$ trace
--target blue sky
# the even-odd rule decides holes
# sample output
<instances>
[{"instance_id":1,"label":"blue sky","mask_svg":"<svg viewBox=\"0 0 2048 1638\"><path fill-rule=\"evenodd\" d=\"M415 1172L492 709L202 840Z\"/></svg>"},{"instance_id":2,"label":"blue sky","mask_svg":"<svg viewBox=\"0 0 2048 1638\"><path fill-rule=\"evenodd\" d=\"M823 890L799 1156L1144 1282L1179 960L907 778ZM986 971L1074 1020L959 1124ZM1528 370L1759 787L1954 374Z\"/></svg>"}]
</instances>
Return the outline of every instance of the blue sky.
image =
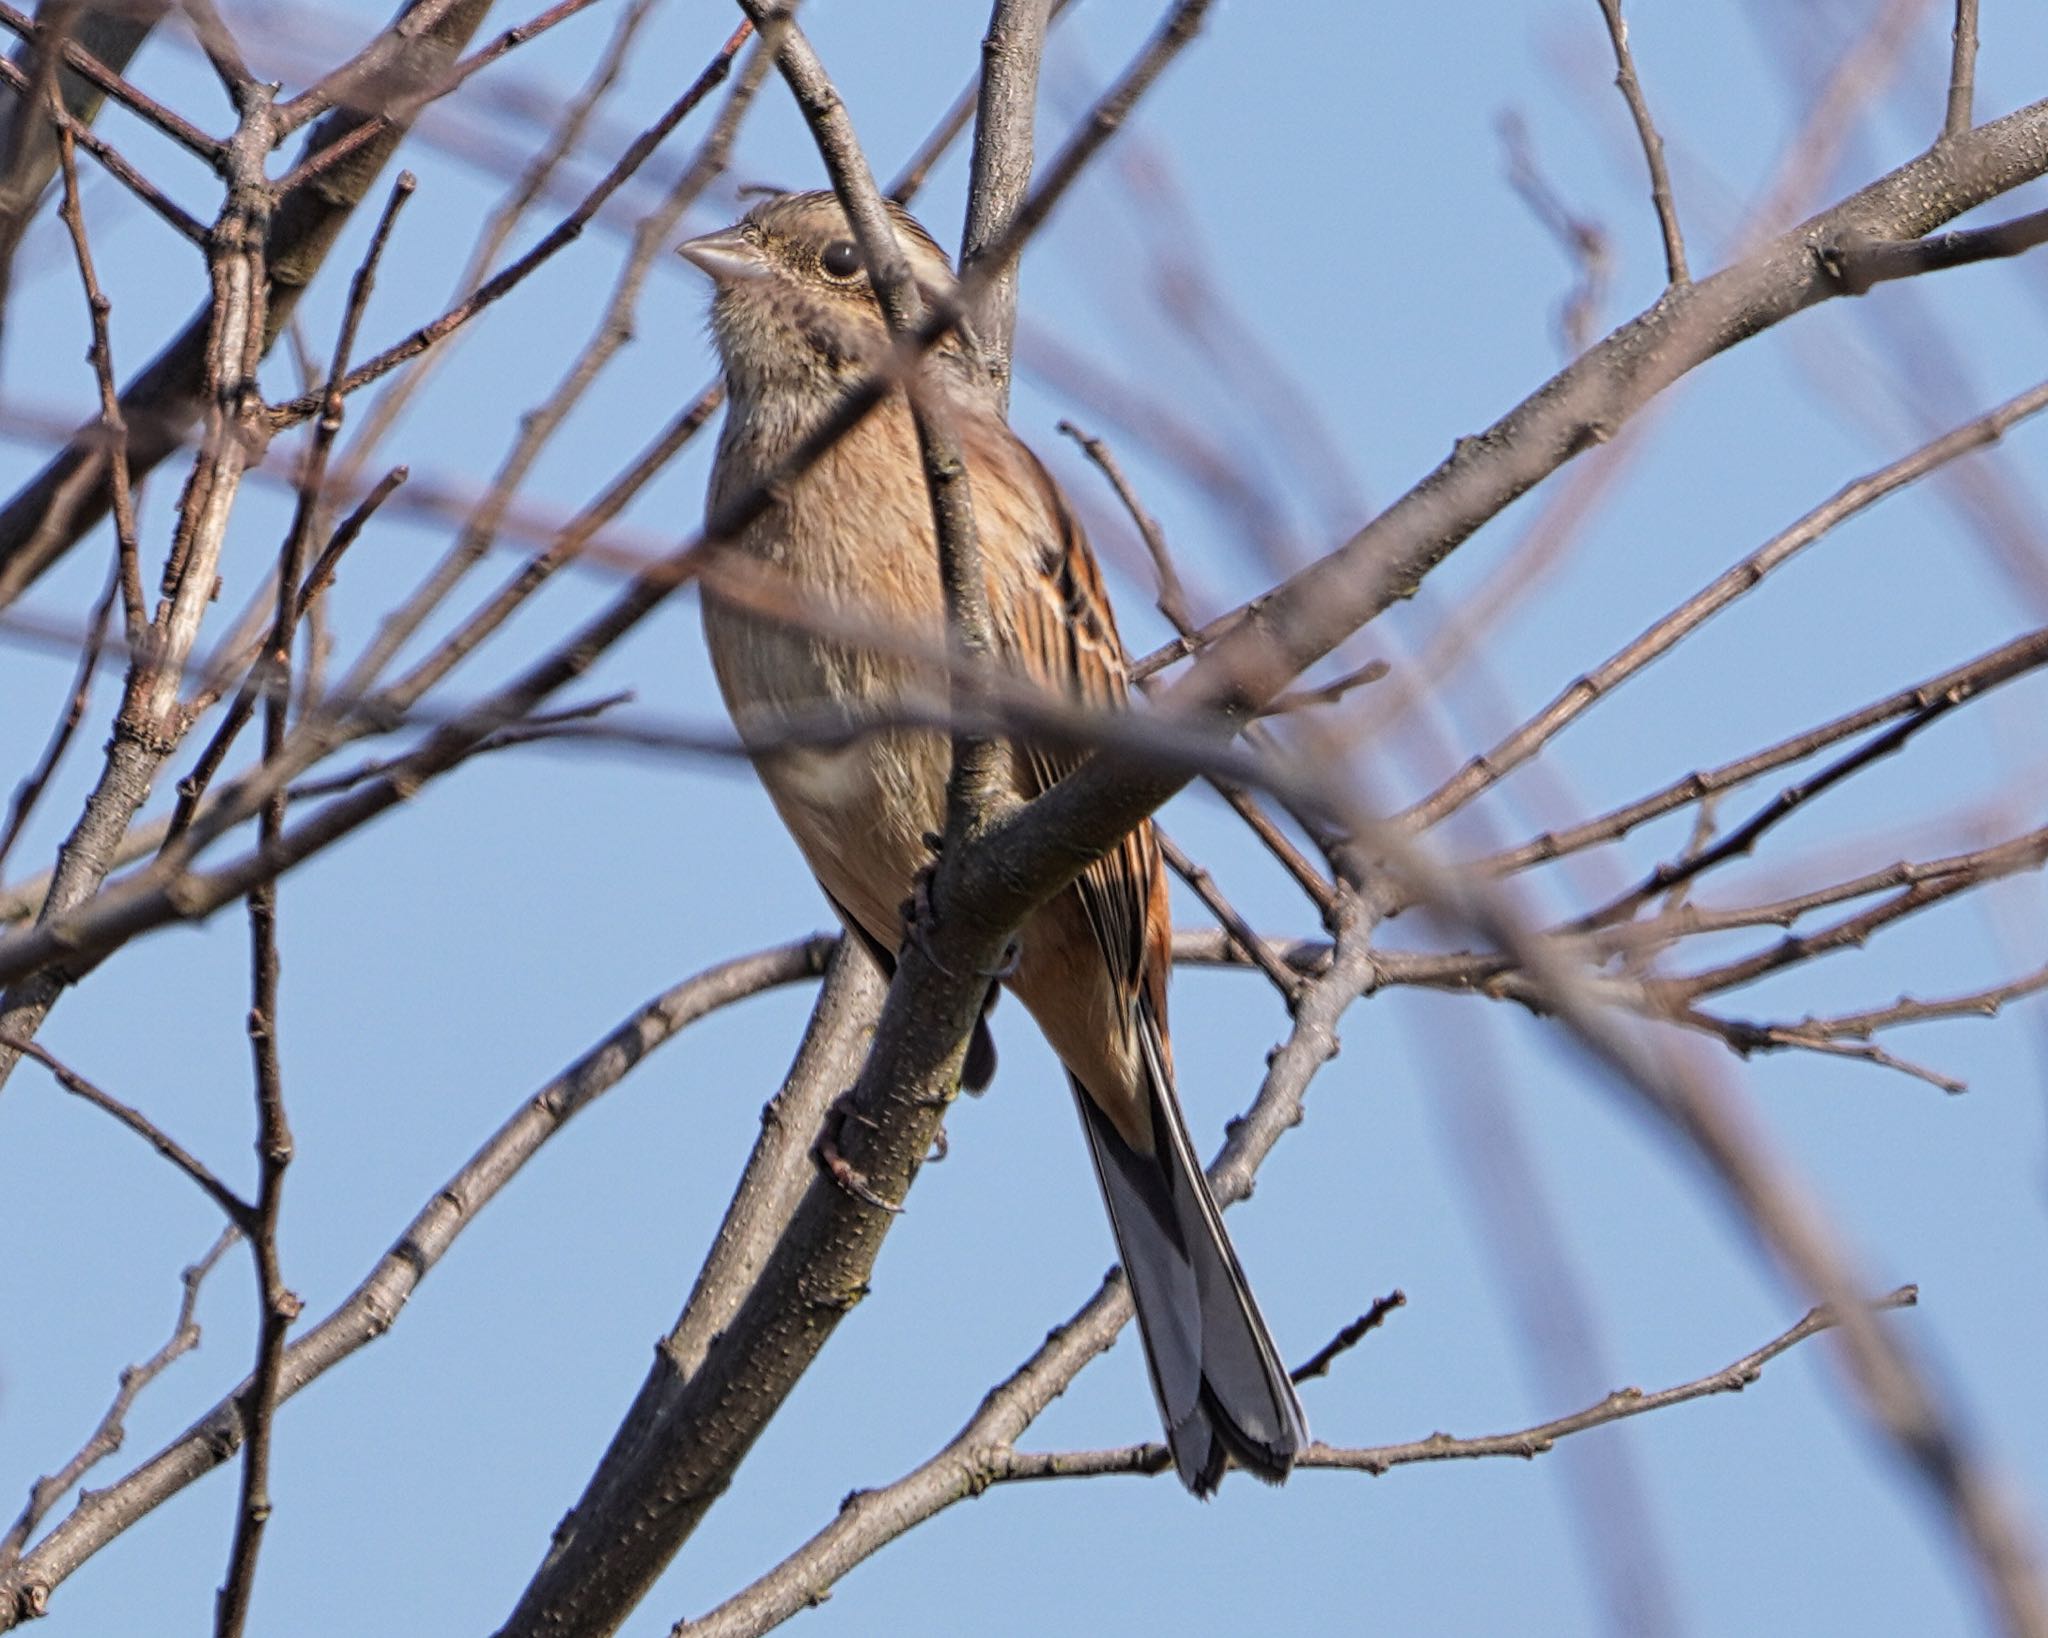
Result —
<instances>
[{"instance_id":1,"label":"blue sky","mask_svg":"<svg viewBox=\"0 0 2048 1638\"><path fill-rule=\"evenodd\" d=\"M1116 444L1212 612L1270 582L1269 556L1322 552L1554 371L1570 264L1505 183L1497 116L1518 112L1550 183L1612 240L1603 329L1656 298L1663 265L1594 3L1264 9L1226 2L1023 264L1025 330L1052 334L1243 455L1274 508L1264 539L1060 385L1026 341L1012 419L1085 507L1134 649L1163 636L1136 542L1054 424L1069 415ZM1585 1509L1623 1512L1663 1565L1671 1630L1971 1631L1982 1611L1937 1518L1865 1432L1825 1346L1807 1345L1746 1391L1593 1434L1541 1459L1229 1484L1205 1507L1162 1479L1015 1487L955 1508L856 1571L791 1629L843 1635L910 1631L1613 1631ZM1394 992L1366 1001L1232 1230L1284 1351L1298 1360L1392 1286L1410 1305L1304 1397L1316 1433L1346 1444L1497 1430L1720 1368L1803 1312L1703 1178L1549 1027L1498 1004ZM283 1042L295 1137L283 1246L289 1283L322 1315L517 1102L651 994L710 962L820 928L828 914L745 769L720 761L553 749L481 760L285 883ZM790 991L698 1024L560 1136L465 1236L390 1333L283 1413L256 1633L487 1632L502 1618L616 1424L695 1273L809 1002ZM2037 380L2048 350L2039 253L1823 309L1706 367L1668 396L1574 544L1412 726L1361 764L1387 801L1413 795L1846 480ZM952 1156L925 1173L856 1310L626 1632L644 1638L711 1607L828 1521L847 1490L886 1482L926 1456L1097 1282L1113 1255L1057 1067L1012 1005L997 1088L951 1116ZM1675 1042L1732 1084L1845 1230L1874 1286L1919 1281L1922 1306L1892 1321L2033 1512L2048 1506L2042 1012L2036 1002L1991 1021L1921 1027L1895 1045L1972 1084L1962 1099L1879 1069L1800 1056L1739 1065ZM1848 525L1571 731L1453 838L1510 841L1821 720L2041 623L1944 487L1928 483ZM24 1067L1 1094L0 1508L85 1436L125 1363L156 1347L215 1224L203 1199L140 1145ZM1667 141L1696 272L1721 265L1866 5L1631 7L1638 65ZM242 920L147 937L60 1005L43 1040L238 1180L252 1175ZM1794 824L1701 900L1729 904L1822 874L1973 846L2032 824L2043 789L2038 678L1959 715ZM624 240L595 231L510 298L444 369L388 447L423 473L480 480L595 324ZM814 0L805 21L883 175L918 142L977 62L981 8ZM2012 888L1730 1000L1743 1016L1789 1017L1972 987L2043 962L2039 885ZM581 504L711 371L700 283L664 261L624 353L535 472L526 497L551 516ZM222 1470L163 1508L59 1589L47 1633L203 1630L227 1554L235 1481ZM438 142L407 156L420 178L365 325L374 346L435 311L503 182ZM1187 972L1175 987L1181 1088L1202 1148L1247 1101L1287 1020L1257 977ZM18 410L84 414L83 310L53 221L31 239L0 388ZM124 368L139 364L195 300L196 260L98 182L87 195ZM1929 4L1806 208L1911 157L1937 126L1946 71L1946 11ZM238 1252L205 1289L205 1342L137 1405L120 1465L168 1439L246 1368L252 1283ZM1210 277L1321 424L1317 437L1231 384L1153 300L1153 255ZM1517 503L1359 644L1398 661L1510 576L1548 490ZM680 598L589 679L667 722L719 721L694 611ZM1164 817L1260 928L1308 933L1314 918L1218 803L1189 795ZM1127 1443L1156 1425L1134 1340L1126 1336L1031 1431L1033 1449ZM724 37L726 9L683 0L657 10L591 175ZM1061 29L1048 66L1043 153L1143 35L1151 10L1088 0ZM334 618L357 643L441 550L447 528L412 514L382 521L348 562ZM68 688L69 661L0 631L0 768L27 765ZM372 6L303 19L232 8L260 71L292 74L381 19ZM1987 7L1979 116L2015 108L2048 85L2048 39L1997 3ZM595 573L551 589L453 689L464 700L559 636L612 588ZM770 87L727 180L815 186L822 173L786 97ZM673 543L697 524L709 444L690 449L623 520L634 541ZM491 77L565 97L604 45L604 5ZM282 491L252 484L230 540L224 612L256 583L285 517ZM227 116L192 52L165 40L138 62L141 82L218 130ZM1529 901L1574 902L1682 847L1682 814ZM102 732L92 726L17 854L16 873L46 863L85 790ZM105 558L84 553L35 591L29 612L64 629L95 592ZM2042 431L2022 427L1991 460L2038 539ZM1160 227L1130 205L1128 165L1164 162L1189 214ZM205 178L112 115L106 126L206 215ZM957 236L965 168L951 159L918 209L943 241ZM305 309L324 354L362 222ZM474 115L509 165L538 137L535 119ZM0 448L0 489L40 458L18 441ZM162 539L175 485L158 479L145 518ZM1386 931L1395 948L1442 936L1406 919ZM1767 782L1723 808L1731 824L1777 789Z\"/></svg>"}]
</instances>

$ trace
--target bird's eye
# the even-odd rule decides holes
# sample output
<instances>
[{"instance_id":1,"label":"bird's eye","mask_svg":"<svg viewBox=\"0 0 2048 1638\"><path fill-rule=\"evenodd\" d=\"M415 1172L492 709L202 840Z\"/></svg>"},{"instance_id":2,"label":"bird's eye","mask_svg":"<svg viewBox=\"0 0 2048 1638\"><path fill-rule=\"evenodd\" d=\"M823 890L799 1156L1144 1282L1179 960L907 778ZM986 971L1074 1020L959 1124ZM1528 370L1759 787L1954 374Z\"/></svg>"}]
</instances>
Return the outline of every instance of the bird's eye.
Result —
<instances>
[{"instance_id":1,"label":"bird's eye","mask_svg":"<svg viewBox=\"0 0 2048 1638\"><path fill-rule=\"evenodd\" d=\"M840 280L851 279L860 270L860 255L857 245L851 240L841 238L829 242L820 254L820 267L828 277Z\"/></svg>"}]
</instances>

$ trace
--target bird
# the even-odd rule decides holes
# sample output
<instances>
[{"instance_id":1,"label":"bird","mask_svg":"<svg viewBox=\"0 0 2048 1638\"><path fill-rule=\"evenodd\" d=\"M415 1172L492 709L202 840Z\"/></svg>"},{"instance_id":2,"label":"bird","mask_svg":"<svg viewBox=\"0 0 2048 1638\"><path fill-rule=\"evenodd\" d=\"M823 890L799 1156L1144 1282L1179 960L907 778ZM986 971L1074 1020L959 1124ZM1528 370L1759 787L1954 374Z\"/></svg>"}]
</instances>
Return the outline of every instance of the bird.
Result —
<instances>
[{"instance_id":1,"label":"bird","mask_svg":"<svg viewBox=\"0 0 2048 1638\"><path fill-rule=\"evenodd\" d=\"M886 629L921 639L929 656L946 633L938 545L909 400L899 386L799 476L773 482L771 504L725 548L768 571L800 606L840 618L804 626L705 584L700 602L707 645L723 698L769 796L840 920L890 972L944 819L952 746L941 730L904 725L900 702L944 690L944 674L908 644L867 644L848 631ZM1225 1230L1176 1096L1166 1007L1172 930L1161 850L1148 820L1034 913L1019 930L1002 981L1033 1017L1067 1072L1127 1279L1171 1457L1181 1482L1198 1497L1212 1495L1231 1463L1270 1483L1283 1481L1308 1438L1303 1410ZM861 251L836 194L779 192L753 205L737 223L677 247L712 283L710 330L722 367L728 402L709 485L709 516L762 483L890 354L891 338ZM963 452L981 547L997 664L1067 703L1111 711L1128 706L1128 668L1099 568L1071 508L1049 471L1013 432L964 322L934 346L921 390L941 400ZM1081 761L1081 752L1011 739L1002 776L1019 800L1044 792ZM946 253L906 209L884 202L917 286L932 296L957 287ZM786 728L822 712L877 720L873 731L826 746ZM983 1022L962 1074L970 1087L994 1069Z\"/></svg>"}]
</instances>

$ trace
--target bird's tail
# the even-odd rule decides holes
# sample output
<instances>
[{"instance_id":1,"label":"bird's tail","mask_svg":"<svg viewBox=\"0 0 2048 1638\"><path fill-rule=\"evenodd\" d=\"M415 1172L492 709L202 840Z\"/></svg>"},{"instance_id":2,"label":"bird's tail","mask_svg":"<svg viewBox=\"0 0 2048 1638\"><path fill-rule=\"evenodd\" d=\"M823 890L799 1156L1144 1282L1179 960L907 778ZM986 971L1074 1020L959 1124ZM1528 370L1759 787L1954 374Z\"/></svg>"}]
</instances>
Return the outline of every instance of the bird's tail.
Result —
<instances>
[{"instance_id":1,"label":"bird's tail","mask_svg":"<svg viewBox=\"0 0 2048 1638\"><path fill-rule=\"evenodd\" d=\"M1283 1481L1308 1436L1299 1401L1251 1293L1189 1139L1149 1008L1139 1004L1139 1024L1150 1091L1154 1153L1141 1155L1130 1146L1077 1082L1074 1088L1133 1298L1153 1386L1178 1474L1189 1490L1204 1498L1215 1489L1229 1459L1266 1482Z\"/></svg>"}]
</instances>

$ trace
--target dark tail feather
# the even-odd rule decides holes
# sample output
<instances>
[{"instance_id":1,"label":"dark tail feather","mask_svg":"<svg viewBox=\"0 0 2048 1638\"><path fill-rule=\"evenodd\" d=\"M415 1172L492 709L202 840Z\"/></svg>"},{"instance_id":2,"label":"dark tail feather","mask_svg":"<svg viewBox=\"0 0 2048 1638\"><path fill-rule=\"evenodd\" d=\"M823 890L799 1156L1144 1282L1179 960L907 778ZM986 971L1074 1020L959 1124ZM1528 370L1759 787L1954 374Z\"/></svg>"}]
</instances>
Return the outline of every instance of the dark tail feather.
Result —
<instances>
[{"instance_id":1,"label":"dark tail feather","mask_svg":"<svg viewBox=\"0 0 2048 1638\"><path fill-rule=\"evenodd\" d=\"M1126 1143L1077 1082L1074 1088L1132 1293L1153 1385L1178 1473L1190 1492L1205 1497L1215 1489L1229 1459L1269 1483L1283 1480L1308 1436L1301 1407L1254 1301L1190 1143L1149 1018L1142 1022L1157 1154L1141 1156Z\"/></svg>"}]
</instances>

